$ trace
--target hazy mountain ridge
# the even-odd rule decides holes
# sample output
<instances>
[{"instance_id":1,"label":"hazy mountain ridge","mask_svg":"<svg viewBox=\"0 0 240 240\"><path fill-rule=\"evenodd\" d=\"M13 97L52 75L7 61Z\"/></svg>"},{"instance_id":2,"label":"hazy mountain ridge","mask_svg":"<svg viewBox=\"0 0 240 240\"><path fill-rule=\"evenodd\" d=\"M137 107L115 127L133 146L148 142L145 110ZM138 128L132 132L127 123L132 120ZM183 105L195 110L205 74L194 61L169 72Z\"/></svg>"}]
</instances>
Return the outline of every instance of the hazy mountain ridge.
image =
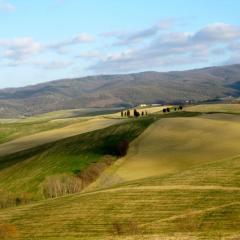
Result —
<instances>
[{"instance_id":1,"label":"hazy mountain ridge","mask_svg":"<svg viewBox=\"0 0 240 240\"><path fill-rule=\"evenodd\" d=\"M119 75L104 75L94 76L72 79L66 79L48 82L26 87L5 89L0 90L0 117L13 117L25 115L30 115L62 109L86 107L103 107L132 105L142 103L149 103L170 102L189 100L203 101L218 98L229 96L240 96L240 64L218 67L212 67L183 71L161 72L147 72Z\"/></svg>"}]
</instances>

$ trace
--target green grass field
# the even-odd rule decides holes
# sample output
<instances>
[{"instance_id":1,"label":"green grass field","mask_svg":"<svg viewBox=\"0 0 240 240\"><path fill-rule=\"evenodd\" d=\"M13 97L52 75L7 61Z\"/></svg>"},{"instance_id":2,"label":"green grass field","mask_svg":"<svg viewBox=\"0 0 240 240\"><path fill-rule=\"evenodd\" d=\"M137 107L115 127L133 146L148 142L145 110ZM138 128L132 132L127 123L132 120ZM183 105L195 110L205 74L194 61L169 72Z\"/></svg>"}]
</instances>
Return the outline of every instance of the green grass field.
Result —
<instances>
[{"instance_id":1,"label":"green grass field","mask_svg":"<svg viewBox=\"0 0 240 240\"><path fill-rule=\"evenodd\" d=\"M101 114L111 114L119 110L116 109L91 108L87 109L78 109L64 110L53 112L48 113L26 118L20 119L0 119L0 144L20 137L26 136L44 131L61 128L69 125L83 121L88 118L92 116L97 116Z\"/></svg>"},{"instance_id":2,"label":"green grass field","mask_svg":"<svg viewBox=\"0 0 240 240\"><path fill-rule=\"evenodd\" d=\"M227 105L228 110L220 105L210 106L201 110L199 106L191 107L190 112L180 112L163 115L154 115L150 117L137 120L132 119L123 123L40 146L0 158L0 188L16 193L26 192L32 195L37 201L30 204L0 209L0 234L5 231L8 239L29 240L75 240L79 239L88 240L166 240L193 240L197 239L212 240L228 239L235 240L240 239L240 117L237 113L236 105ZM99 178L82 192L52 199L43 199L42 190L42 183L47 176L65 173L70 175L83 170L92 164L103 161L106 156L111 156L113 163L101 174ZM117 160L116 146L123 140L131 142L127 155ZM220 113L224 111L229 114Z\"/></svg>"},{"instance_id":3,"label":"green grass field","mask_svg":"<svg viewBox=\"0 0 240 240\"><path fill-rule=\"evenodd\" d=\"M41 184L46 176L64 173L72 174L76 171L80 171L87 167L92 163L99 161L107 155L116 158L117 153L115 148L118 143L123 140L127 140L130 141L140 134L152 121L151 118L138 120L109 127L105 129L95 131L64 139L59 141L43 145L3 157L0 157L0 188L13 192L20 195L21 191L32 194L34 199L42 198Z\"/></svg>"}]
</instances>

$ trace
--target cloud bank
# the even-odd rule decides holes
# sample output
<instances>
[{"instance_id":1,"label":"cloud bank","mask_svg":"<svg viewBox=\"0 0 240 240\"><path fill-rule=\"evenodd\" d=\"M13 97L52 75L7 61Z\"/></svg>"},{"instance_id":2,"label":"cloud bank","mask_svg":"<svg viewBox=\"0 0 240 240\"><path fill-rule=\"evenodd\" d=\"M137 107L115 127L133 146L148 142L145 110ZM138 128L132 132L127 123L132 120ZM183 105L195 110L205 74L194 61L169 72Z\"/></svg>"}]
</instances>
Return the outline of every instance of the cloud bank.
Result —
<instances>
[{"instance_id":1,"label":"cloud bank","mask_svg":"<svg viewBox=\"0 0 240 240\"><path fill-rule=\"evenodd\" d=\"M31 37L21 37L13 39L0 39L0 61L5 62L7 66L17 66L23 64L33 65L41 69L54 70L72 67L76 69L78 67L89 74L110 73L123 73L147 70L162 70L184 66L194 66L198 64L203 64L207 65L211 64L238 63L240 60L240 26L223 23L213 23L203 27L194 32L179 31L174 28L174 21L168 19L143 29L136 30L125 32L118 31L98 34L98 36L93 36L87 33L80 33L66 39L56 41L52 43L46 43L36 40Z\"/></svg>"},{"instance_id":2,"label":"cloud bank","mask_svg":"<svg viewBox=\"0 0 240 240\"><path fill-rule=\"evenodd\" d=\"M121 72L138 71L142 69L163 68L169 66L183 65L206 62L215 57L221 55L224 57L226 53L231 56L236 54L235 49L240 47L240 27L222 23L214 23L202 28L196 32L171 32L156 34L152 27L149 31L143 31L137 35L132 35L132 37L140 36L148 38L150 34L154 36L149 43L136 48L131 46L122 51L113 54L109 54L103 59L99 59L99 61L88 68L97 73L108 73ZM235 55L234 59L239 59Z\"/></svg>"}]
</instances>

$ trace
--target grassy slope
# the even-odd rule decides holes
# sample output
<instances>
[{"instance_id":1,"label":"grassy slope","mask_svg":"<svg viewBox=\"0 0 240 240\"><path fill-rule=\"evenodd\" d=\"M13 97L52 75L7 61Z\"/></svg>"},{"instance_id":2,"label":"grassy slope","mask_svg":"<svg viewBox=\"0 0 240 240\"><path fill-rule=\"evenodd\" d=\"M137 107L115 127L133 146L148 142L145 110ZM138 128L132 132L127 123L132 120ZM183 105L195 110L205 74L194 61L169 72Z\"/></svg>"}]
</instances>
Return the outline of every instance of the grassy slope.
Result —
<instances>
[{"instance_id":1,"label":"grassy slope","mask_svg":"<svg viewBox=\"0 0 240 240\"><path fill-rule=\"evenodd\" d=\"M0 143L3 143L14 139L20 137L25 136L39 132L44 131L50 130L56 128L63 127L71 123L69 122L59 122L55 121L55 122L47 120L39 120L41 121L29 122L25 122L21 121L4 123L0 123Z\"/></svg>"},{"instance_id":2,"label":"grassy slope","mask_svg":"<svg viewBox=\"0 0 240 240\"><path fill-rule=\"evenodd\" d=\"M179 155L183 154L184 158L193 151L192 159L196 157L200 159L199 154L204 161L199 162L179 171L167 172L163 175L123 183L113 188L82 194L77 194L52 200L48 200L34 204L0 211L0 222L15 224L20 234L19 239L30 240L34 239L43 240L74 240L78 239L91 240L109 239L134 240L144 239L148 240L165 239L240 239L239 225L240 219L240 187L239 183L240 161L239 152L236 151L236 147L239 142L237 135L240 129L236 117L226 119L225 115L215 115L214 119L194 117L193 122L189 123L189 119L184 118L177 132L174 124L181 119L169 119L163 120L167 126L165 137L169 138L165 145L164 135L160 143L169 149L164 155L172 159L173 148ZM193 143L189 142L184 146L182 137L189 138L193 135L183 134L186 130L197 136L201 135L201 144L195 139ZM218 155L218 150L227 155L222 157ZM202 124L196 124L196 119ZM176 133L180 134L176 139ZM187 152L183 151L186 146ZM169 166L173 162L169 161ZM213 129L211 122L215 127ZM192 128L188 129L190 124Z\"/></svg>"},{"instance_id":3,"label":"grassy slope","mask_svg":"<svg viewBox=\"0 0 240 240\"><path fill-rule=\"evenodd\" d=\"M235 116L227 115L227 118L223 115L215 115L213 119L212 114L210 119L208 116L202 116L186 118L168 118L159 120L149 127L143 134L133 141L127 156L116 162L112 167L108 168L102 176L98 180L93 187L105 187L110 186L119 182L123 182L131 180L163 175L181 171L199 165L234 156L240 153L239 147L240 131L240 116Z\"/></svg>"},{"instance_id":4,"label":"grassy slope","mask_svg":"<svg viewBox=\"0 0 240 240\"><path fill-rule=\"evenodd\" d=\"M52 200L48 200L41 203L17 208L4 210L0 212L0 221L16 225L20 234L24 240L32 239L45 240L65 239L69 240L84 239L98 240L103 239L193 239L226 239L223 237L236 237L230 239L238 239L240 236L239 226L240 216L240 189L235 180L239 179L238 173L240 170L240 157L234 159L234 169L229 171L229 160L221 161L221 171L218 163L202 166L201 171L208 171L210 179L212 179L211 186L205 184L203 189L202 185L203 177L199 174L196 176L193 168L191 173L187 171L182 172L181 178L178 174L159 178L140 180L127 185L117 187L113 189L85 194L78 194ZM228 176L228 185L225 188L219 185L223 183L221 178L215 179L214 176L216 170L221 172L221 176ZM182 186L182 180L190 180L194 179L194 185L188 186L189 185ZM118 235L115 228L120 229ZM161 186L164 181L167 185ZM228 186L236 186L230 188Z\"/></svg>"},{"instance_id":5,"label":"grassy slope","mask_svg":"<svg viewBox=\"0 0 240 240\"><path fill-rule=\"evenodd\" d=\"M234 104L207 104L197 105L186 107L186 111L203 112L216 112L233 113L240 113L240 104L238 103Z\"/></svg>"},{"instance_id":6,"label":"grassy slope","mask_svg":"<svg viewBox=\"0 0 240 240\"><path fill-rule=\"evenodd\" d=\"M115 157L116 153L114 148L119 141L125 139L130 141L140 134L152 121L150 117L149 119L143 119L109 127L105 129L87 133L48 144L27 150L8 156L0 158L0 188L20 194L22 192L32 193L35 199L41 198L41 183L44 179L47 176L59 173L72 173L76 170L83 170L90 164L101 160L106 155L111 155Z\"/></svg>"},{"instance_id":7,"label":"grassy slope","mask_svg":"<svg viewBox=\"0 0 240 240\"><path fill-rule=\"evenodd\" d=\"M55 129L67 126L74 123L80 122L84 120L84 118L78 118L80 117L93 116L101 114L107 114L118 111L115 109L104 109L98 108L100 109L92 108L94 109L88 108L90 109L81 109L63 110L39 115L23 119L12 119L8 120L0 119L0 144L20 137L26 136L44 131Z\"/></svg>"},{"instance_id":8,"label":"grassy slope","mask_svg":"<svg viewBox=\"0 0 240 240\"><path fill-rule=\"evenodd\" d=\"M16 139L0 145L0 156L4 156L20 151L32 148L48 143L52 142L69 137L78 135L84 133L100 129L119 123L126 120L122 119L110 119L102 117L100 118L93 118L86 120L81 120L76 123L71 124L67 126L38 133Z\"/></svg>"}]
</instances>

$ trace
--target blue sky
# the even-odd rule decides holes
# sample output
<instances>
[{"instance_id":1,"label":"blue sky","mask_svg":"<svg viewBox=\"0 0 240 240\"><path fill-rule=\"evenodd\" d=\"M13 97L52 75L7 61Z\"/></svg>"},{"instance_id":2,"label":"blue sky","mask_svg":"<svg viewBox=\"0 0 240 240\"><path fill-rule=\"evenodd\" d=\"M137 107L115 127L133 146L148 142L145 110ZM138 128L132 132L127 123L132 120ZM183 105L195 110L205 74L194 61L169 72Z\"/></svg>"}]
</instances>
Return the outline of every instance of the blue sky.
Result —
<instances>
[{"instance_id":1,"label":"blue sky","mask_svg":"<svg viewBox=\"0 0 240 240\"><path fill-rule=\"evenodd\" d=\"M126 73L152 70L159 71L181 70L216 65L240 63L240 21L239 14L240 0L170 0L166 1L160 0L78 0L0 0L0 88L24 86L56 79L79 77L88 75Z\"/></svg>"}]
</instances>

